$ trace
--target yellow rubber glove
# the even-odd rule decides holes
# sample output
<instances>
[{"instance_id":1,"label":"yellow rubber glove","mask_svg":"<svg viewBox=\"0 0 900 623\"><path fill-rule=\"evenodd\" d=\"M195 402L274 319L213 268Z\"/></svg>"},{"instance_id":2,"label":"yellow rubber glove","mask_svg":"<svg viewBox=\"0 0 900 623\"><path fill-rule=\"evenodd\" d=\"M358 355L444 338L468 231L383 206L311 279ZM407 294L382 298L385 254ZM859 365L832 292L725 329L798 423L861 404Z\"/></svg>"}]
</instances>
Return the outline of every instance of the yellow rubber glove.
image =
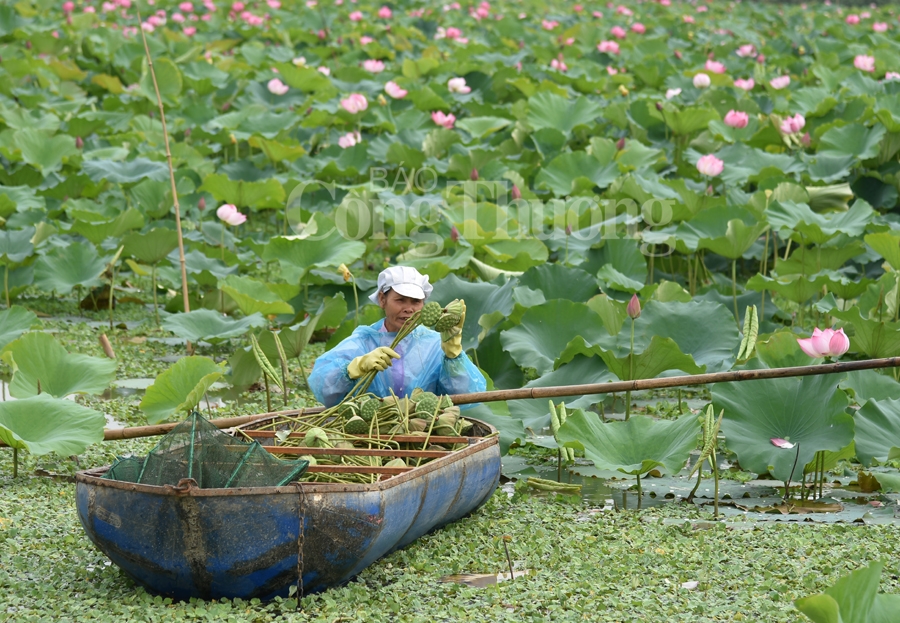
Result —
<instances>
[{"instance_id":1,"label":"yellow rubber glove","mask_svg":"<svg viewBox=\"0 0 900 623\"><path fill-rule=\"evenodd\" d=\"M351 379L356 379L372 371L383 371L392 365L392 359L399 359L401 356L389 347L378 347L369 353L354 359L348 364L348 374Z\"/></svg>"},{"instance_id":2,"label":"yellow rubber glove","mask_svg":"<svg viewBox=\"0 0 900 623\"><path fill-rule=\"evenodd\" d=\"M458 357L462 351L462 331L466 316L466 308L464 300L460 300L462 308L459 322L453 327L441 333L442 341L441 346L444 353L447 358L454 359Z\"/></svg>"}]
</instances>

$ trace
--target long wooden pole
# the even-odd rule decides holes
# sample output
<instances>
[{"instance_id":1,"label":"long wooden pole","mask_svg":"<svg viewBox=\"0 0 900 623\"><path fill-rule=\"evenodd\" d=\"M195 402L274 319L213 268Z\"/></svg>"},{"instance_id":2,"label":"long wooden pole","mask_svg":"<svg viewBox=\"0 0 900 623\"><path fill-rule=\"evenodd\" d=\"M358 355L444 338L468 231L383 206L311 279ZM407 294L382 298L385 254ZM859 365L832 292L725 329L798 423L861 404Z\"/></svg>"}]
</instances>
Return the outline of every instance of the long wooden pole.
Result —
<instances>
[{"instance_id":1,"label":"long wooden pole","mask_svg":"<svg viewBox=\"0 0 900 623\"><path fill-rule=\"evenodd\" d=\"M725 382L731 382L820 375L881 368L900 367L900 357L886 358L795 367L737 371L591 384L527 388L460 394L450 396L455 405L510 400L550 398L584 395L591 395L698 385ZM293 417L321 413L325 407L308 408L288 410L230 418L214 419L209 422L221 429L244 425L278 416L289 416ZM175 422L148 426L108 429L104 430L104 440L120 440L160 435L164 435L179 424Z\"/></svg>"}]
</instances>

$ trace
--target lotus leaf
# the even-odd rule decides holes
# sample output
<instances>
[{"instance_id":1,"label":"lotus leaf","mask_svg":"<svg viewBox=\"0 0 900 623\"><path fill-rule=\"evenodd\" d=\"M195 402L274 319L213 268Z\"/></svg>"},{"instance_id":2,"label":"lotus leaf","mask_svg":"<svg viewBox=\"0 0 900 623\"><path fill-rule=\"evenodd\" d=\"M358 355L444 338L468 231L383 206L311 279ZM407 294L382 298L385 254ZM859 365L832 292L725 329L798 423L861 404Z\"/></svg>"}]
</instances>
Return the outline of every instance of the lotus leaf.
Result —
<instances>
[{"instance_id":1,"label":"lotus leaf","mask_svg":"<svg viewBox=\"0 0 900 623\"><path fill-rule=\"evenodd\" d=\"M794 229L805 236L806 241L818 245L823 244L840 233L855 236L862 234L873 213L871 206L863 200L857 200L848 211L834 214L822 215L815 213L805 204L798 204L790 201L778 202L773 200L766 213L766 217L769 223L775 228Z\"/></svg>"},{"instance_id":2,"label":"lotus leaf","mask_svg":"<svg viewBox=\"0 0 900 623\"><path fill-rule=\"evenodd\" d=\"M69 400L55 399L47 393L23 399L0 402L0 440L14 448L27 449L31 454L40 455L54 452L62 456L81 454L89 445L103 441L105 418L103 414Z\"/></svg>"},{"instance_id":3,"label":"lotus leaf","mask_svg":"<svg viewBox=\"0 0 900 623\"><path fill-rule=\"evenodd\" d=\"M124 162L117 162L109 160L88 160L83 163L82 169L93 181L97 182L105 180L114 183L129 184L145 180L168 181L168 169L164 162L153 161L145 158L135 158Z\"/></svg>"},{"instance_id":4,"label":"lotus leaf","mask_svg":"<svg viewBox=\"0 0 900 623\"><path fill-rule=\"evenodd\" d=\"M696 447L700 429L696 416L689 414L674 420L658 420L645 416L634 416L626 421L604 423L596 414L577 411L569 417L559 430L559 439L567 446L582 450L598 469L610 469L639 476L655 469L668 473L677 473L686 463L692 450Z\"/></svg>"},{"instance_id":5,"label":"lotus leaf","mask_svg":"<svg viewBox=\"0 0 900 623\"><path fill-rule=\"evenodd\" d=\"M881 401L887 399L900 400L900 384L890 376L875 370L860 370L848 372L845 379L841 384L842 388L852 390L855 402L861 406L870 400L877 400Z\"/></svg>"},{"instance_id":6,"label":"lotus leaf","mask_svg":"<svg viewBox=\"0 0 900 623\"><path fill-rule=\"evenodd\" d=\"M359 241L346 239L326 216L318 213L313 218L314 228L307 225L307 229L314 229L307 238L283 237L275 237L267 244L263 253L263 260L268 261L278 260L283 268L285 280L299 282L312 267L336 267L342 264L350 265L362 256L366 249L365 243Z\"/></svg>"},{"instance_id":7,"label":"lotus leaf","mask_svg":"<svg viewBox=\"0 0 900 623\"><path fill-rule=\"evenodd\" d=\"M209 309L202 309L184 313L173 314L165 318L162 323L163 328L170 331L179 337L193 342L204 340L213 343L218 343L231 338L241 336L251 329L265 326L266 320L259 312L240 319L225 318L222 314Z\"/></svg>"},{"instance_id":8,"label":"lotus leaf","mask_svg":"<svg viewBox=\"0 0 900 623\"><path fill-rule=\"evenodd\" d=\"M139 406L146 415L151 424L163 421L174 415L183 414L195 408L212 385L225 374L221 365L217 364L210 358L197 356L189 356L180 359L168 369L157 376L153 384L149 386Z\"/></svg>"},{"instance_id":9,"label":"lotus leaf","mask_svg":"<svg viewBox=\"0 0 900 623\"><path fill-rule=\"evenodd\" d=\"M43 392L60 399L74 393L98 394L104 391L115 377L116 361L79 354L68 353L50 334L32 331L7 344L1 357L13 368L13 376L9 386L9 393L16 398L26 398Z\"/></svg>"},{"instance_id":10,"label":"lotus leaf","mask_svg":"<svg viewBox=\"0 0 900 623\"><path fill-rule=\"evenodd\" d=\"M35 228L31 227L27 227L19 230L12 230L6 229L0 230L0 261L5 265L9 266L23 262L34 253L34 246L31 241L35 233Z\"/></svg>"},{"instance_id":11,"label":"lotus leaf","mask_svg":"<svg viewBox=\"0 0 900 623\"><path fill-rule=\"evenodd\" d=\"M856 412L854 417L855 425L856 456L863 465L870 466L876 460L881 462L900 457L900 400L885 399L881 400L872 399Z\"/></svg>"},{"instance_id":12,"label":"lotus leaf","mask_svg":"<svg viewBox=\"0 0 900 623\"><path fill-rule=\"evenodd\" d=\"M900 618L900 595L878 593L878 586L884 563L879 561L844 576L823 593L795 600L795 606L815 623L896 623Z\"/></svg>"},{"instance_id":13,"label":"lotus leaf","mask_svg":"<svg viewBox=\"0 0 900 623\"><path fill-rule=\"evenodd\" d=\"M34 166L45 175L60 170L64 162L70 157L79 153L73 136L62 134L53 135L52 133L36 129L24 129L14 132L14 142L20 151L25 162Z\"/></svg>"},{"instance_id":14,"label":"lotus leaf","mask_svg":"<svg viewBox=\"0 0 900 623\"><path fill-rule=\"evenodd\" d=\"M155 228L143 233L132 233L124 237L122 241L125 254L147 264L155 264L166 258L177 246L178 242L177 233L173 230L162 228Z\"/></svg>"},{"instance_id":15,"label":"lotus leaf","mask_svg":"<svg viewBox=\"0 0 900 623\"><path fill-rule=\"evenodd\" d=\"M846 413L848 402L846 394L838 389L838 380L828 375L795 378L773 379L715 384L712 388L713 404L716 410L724 409L725 415L722 425L728 447L736 453L743 468L759 473L771 473L777 480L786 481L791 479L795 464L801 467L811 461L816 452L821 450L840 451L854 439L853 417ZM794 444L797 449L786 449L773 445L772 438L784 439Z\"/></svg>"},{"instance_id":16,"label":"lotus leaf","mask_svg":"<svg viewBox=\"0 0 900 623\"><path fill-rule=\"evenodd\" d=\"M900 323L884 322L863 318L858 307L854 306L850 310L833 312L834 317L852 324L854 331L851 337L851 348L855 351L864 353L870 358L894 357L900 355Z\"/></svg>"},{"instance_id":17,"label":"lotus leaf","mask_svg":"<svg viewBox=\"0 0 900 623\"><path fill-rule=\"evenodd\" d=\"M589 181L588 189L594 186L604 189L610 185L619 175L619 168L613 163L603 165L595 158L584 152L572 152L559 155L540 171L535 179L535 186L539 188L544 187L554 192L556 196L563 197L572 194L578 180L584 178Z\"/></svg>"},{"instance_id":18,"label":"lotus leaf","mask_svg":"<svg viewBox=\"0 0 900 623\"><path fill-rule=\"evenodd\" d=\"M8 309L0 311L0 349L1 349L34 326L40 324L35 313L20 306L14 305Z\"/></svg>"},{"instance_id":19,"label":"lotus leaf","mask_svg":"<svg viewBox=\"0 0 900 623\"><path fill-rule=\"evenodd\" d=\"M542 292L545 300L560 299L566 299L577 302L586 302L598 293L597 281L587 272L577 268L567 267L557 263L548 263L543 265L531 268L519 277L519 284Z\"/></svg>"},{"instance_id":20,"label":"lotus leaf","mask_svg":"<svg viewBox=\"0 0 900 623\"><path fill-rule=\"evenodd\" d=\"M77 287L91 288L102 284L101 276L107 265L109 258L99 256L93 245L74 242L64 247L58 248L37 260L35 266L35 285L47 292L55 291L59 294L67 294Z\"/></svg>"},{"instance_id":21,"label":"lotus leaf","mask_svg":"<svg viewBox=\"0 0 900 623\"><path fill-rule=\"evenodd\" d=\"M258 312L264 316L282 314L293 314L294 310L291 305L284 301L263 282L247 277L242 277L235 275L230 275L223 282L221 289L235 301L243 314L249 316Z\"/></svg>"},{"instance_id":22,"label":"lotus leaf","mask_svg":"<svg viewBox=\"0 0 900 623\"><path fill-rule=\"evenodd\" d=\"M879 146L886 131L885 126L878 124L868 128L858 124L850 124L840 127L833 127L824 133L819 140L820 154L824 152L833 152L843 156L850 155L863 160L872 158L878 154Z\"/></svg>"},{"instance_id":23,"label":"lotus leaf","mask_svg":"<svg viewBox=\"0 0 900 623\"><path fill-rule=\"evenodd\" d=\"M71 230L80 234L96 245L111 237L120 238L125 232L143 227L145 222L144 216L136 208L128 208L111 220L97 221L74 220Z\"/></svg>"},{"instance_id":24,"label":"lotus leaf","mask_svg":"<svg viewBox=\"0 0 900 623\"><path fill-rule=\"evenodd\" d=\"M528 101L528 123L534 129L550 128L568 134L578 125L589 125L601 114L602 106L589 98L584 96L577 98L574 102L560 95L546 91L542 91L530 97Z\"/></svg>"}]
</instances>

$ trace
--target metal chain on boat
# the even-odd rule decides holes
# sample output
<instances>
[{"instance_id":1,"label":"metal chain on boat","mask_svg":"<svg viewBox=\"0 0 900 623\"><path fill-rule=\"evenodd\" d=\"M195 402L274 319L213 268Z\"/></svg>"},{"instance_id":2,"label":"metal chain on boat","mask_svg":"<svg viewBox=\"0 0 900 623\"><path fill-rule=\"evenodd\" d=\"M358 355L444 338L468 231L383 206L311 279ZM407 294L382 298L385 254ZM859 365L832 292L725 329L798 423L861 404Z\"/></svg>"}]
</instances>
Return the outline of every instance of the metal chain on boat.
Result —
<instances>
[{"instance_id":1,"label":"metal chain on boat","mask_svg":"<svg viewBox=\"0 0 900 623\"><path fill-rule=\"evenodd\" d=\"M303 599L303 545L304 531L303 527L304 521L303 510L306 506L306 492L303 488L303 483L295 482L297 490L300 494L297 498L297 519L298 523L297 532L297 610L300 610L300 600Z\"/></svg>"}]
</instances>

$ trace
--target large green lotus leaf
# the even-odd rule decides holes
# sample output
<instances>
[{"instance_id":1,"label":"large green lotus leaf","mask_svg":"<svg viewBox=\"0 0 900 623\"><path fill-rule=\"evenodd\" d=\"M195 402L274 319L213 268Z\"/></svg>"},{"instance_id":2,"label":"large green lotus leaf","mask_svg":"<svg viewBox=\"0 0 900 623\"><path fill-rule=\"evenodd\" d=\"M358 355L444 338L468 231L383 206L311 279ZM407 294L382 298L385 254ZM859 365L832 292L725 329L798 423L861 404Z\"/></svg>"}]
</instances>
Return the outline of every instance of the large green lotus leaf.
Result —
<instances>
[{"instance_id":1,"label":"large green lotus leaf","mask_svg":"<svg viewBox=\"0 0 900 623\"><path fill-rule=\"evenodd\" d=\"M285 237L281 236L272 238L263 250L263 261L278 260L283 268L285 280L298 283L310 269L316 267L336 267L342 264L350 265L362 256L366 250L365 242L345 238L330 219L321 213L315 213L311 222L315 227L307 225L307 229L313 230L307 238Z\"/></svg>"},{"instance_id":2,"label":"large green lotus leaf","mask_svg":"<svg viewBox=\"0 0 900 623\"><path fill-rule=\"evenodd\" d=\"M491 265L506 271L523 271L546 262L549 256L549 251L542 241L536 238L528 238L516 240L497 240L482 246L481 250L485 252L490 261Z\"/></svg>"},{"instance_id":3,"label":"large green lotus leaf","mask_svg":"<svg viewBox=\"0 0 900 623\"><path fill-rule=\"evenodd\" d=\"M887 472L875 472L871 474L875 477L884 493L900 493L900 474Z\"/></svg>"},{"instance_id":4,"label":"large green lotus leaf","mask_svg":"<svg viewBox=\"0 0 900 623\"><path fill-rule=\"evenodd\" d=\"M79 354L70 354L50 334L39 332L30 332L11 342L4 348L2 358L13 368L13 377L9 387L10 394L17 398L26 398L43 392L60 399L74 393L97 394L103 392L115 377L116 361Z\"/></svg>"},{"instance_id":5,"label":"large green lotus leaf","mask_svg":"<svg viewBox=\"0 0 900 623\"><path fill-rule=\"evenodd\" d=\"M135 208L129 207L113 219L105 221L97 221L91 222L77 219L73 222L71 230L80 234L96 245L98 245L109 237L120 238L125 232L143 227L145 222L143 214Z\"/></svg>"},{"instance_id":6,"label":"large green lotus leaf","mask_svg":"<svg viewBox=\"0 0 900 623\"><path fill-rule=\"evenodd\" d=\"M103 441L106 420L103 414L69 400L55 399L47 393L24 399L0 402L0 440L14 448L27 449L31 454L40 455L54 452L62 456L81 454L89 445Z\"/></svg>"},{"instance_id":7,"label":"large green lotus leaf","mask_svg":"<svg viewBox=\"0 0 900 623\"><path fill-rule=\"evenodd\" d=\"M178 246L177 232L166 228L156 228L144 233L130 233L122 239L125 254L147 264L155 264L161 261Z\"/></svg>"},{"instance_id":8,"label":"large green lotus leaf","mask_svg":"<svg viewBox=\"0 0 900 623\"><path fill-rule=\"evenodd\" d=\"M850 174L851 168L856 164L856 160L855 156L826 151L807 156L803 156L803 160L806 162L808 174L813 181L820 181L826 184L835 183L846 179Z\"/></svg>"},{"instance_id":9,"label":"large green lotus leaf","mask_svg":"<svg viewBox=\"0 0 900 623\"><path fill-rule=\"evenodd\" d=\"M453 274L451 274L435 283L431 298L444 305L455 299L465 300L467 310L465 323L463 329L463 349L475 348L494 326L506 318L513 311L514 303L513 293L518 281L514 279L503 281L501 286L496 283L470 282L466 281Z\"/></svg>"},{"instance_id":10,"label":"large green lotus leaf","mask_svg":"<svg viewBox=\"0 0 900 623\"><path fill-rule=\"evenodd\" d=\"M557 196L562 197L572 194L577 178L586 178L593 184L603 189L610 185L619 175L619 168L613 163L603 165L594 157L582 151L563 153L553 159L549 164L541 168L535 179L535 188L546 188L553 191Z\"/></svg>"},{"instance_id":11,"label":"large green lotus leaf","mask_svg":"<svg viewBox=\"0 0 900 623\"><path fill-rule=\"evenodd\" d=\"M802 351L797 341L800 336L787 328L767 336L760 336L756 349L759 360L770 368L811 365L821 360L812 359Z\"/></svg>"},{"instance_id":12,"label":"large green lotus leaf","mask_svg":"<svg viewBox=\"0 0 900 623\"><path fill-rule=\"evenodd\" d=\"M705 372L705 367L697 366L693 358L689 355L683 353L672 339L654 335L651 339L649 345L641 352L617 357L614 352L595 347L595 351L603 360L611 371L621 380L647 379L654 378L662 372L668 370L680 370L688 374L699 374ZM566 358L570 357L573 351L566 348ZM560 356L560 360L567 360Z\"/></svg>"},{"instance_id":13,"label":"large green lotus leaf","mask_svg":"<svg viewBox=\"0 0 900 623\"><path fill-rule=\"evenodd\" d=\"M210 192L217 201L243 207L258 209L269 208L282 208L285 204L286 196L283 185L275 178L257 181L232 180L225 174L211 174L206 177L198 190Z\"/></svg>"},{"instance_id":14,"label":"large green lotus leaf","mask_svg":"<svg viewBox=\"0 0 900 623\"><path fill-rule=\"evenodd\" d=\"M598 249L592 249L588 261L582 264L580 268L599 275L601 270L607 265L614 270L616 275L620 275L634 282L640 283L642 288L648 276L647 259L641 251L640 241L630 238L610 238L604 240L603 246ZM603 274L614 274L611 271ZM623 291L633 291L629 289Z\"/></svg>"},{"instance_id":15,"label":"large green lotus leaf","mask_svg":"<svg viewBox=\"0 0 900 623\"><path fill-rule=\"evenodd\" d=\"M819 139L819 151L831 151L843 155L851 155L863 160L875 157L879 152L879 145L886 132L884 125L877 124L869 129L860 124L852 123L839 127L833 127L824 133Z\"/></svg>"},{"instance_id":16,"label":"large green lotus leaf","mask_svg":"<svg viewBox=\"0 0 900 623\"><path fill-rule=\"evenodd\" d=\"M792 229L804 236L807 242L818 245L823 244L840 233L853 237L861 235L870 221L874 212L871 206L863 200L857 200L848 211L825 214L818 214L812 211L808 205L787 201L772 201L766 212L766 217L770 225L776 229L781 228Z\"/></svg>"},{"instance_id":17,"label":"large green lotus leaf","mask_svg":"<svg viewBox=\"0 0 900 623\"><path fill-rule=\"evenodd\" d=\"M86 288L91 288L102 284L100 277L107 266L108 258L100 257L93 245L74 242L65 247L55 249L50 253L39 258L35 264L35 285L43 291L48 292L54 291L58 294L69 294L77 285Z\"/></svg>"},{"instance_id":18,"label":"large green lotus leaf","mask_svg":"<svg viewBox=\"0 0 900 623\"><path fill-rule=\"evenodd\" d=\"M592 297L598 294L598 288L596 279L585 271L578 268L567 267L557 263L548 263L530 269L519 277L519 285L528 287L534 290L539 290L543 293L545 300L564 299L579 302L586 302Z\"/></svg>"},{"instance_id":19,"label":"large green lotus leaf","mask_svg":"<svg viewBox=\"0 0 900 623\"><path fill-rule=\"evenodd\" d=\"M525 381L523 372L509 356L503 351L499 332L492 332L486 336L476 350L475 359L478 363L478 367L490 377L496 389L512 389L522 387Z\"/></svg>"},{"instance_id":20,"label":"large green lotus leaf","mask_svg":"<svg viewBox=\"0 0 900 623\"><path fill-rule=\"evenodd\" d=\"M0 350L35 325L41 325L35 313L18 305L14 305L8 309L0 311Z\"/></svg>"},{"instance_id":21,"label":"large green lotus leaf","mask_svg":"<svg viewBox=\"0 0 900 623\"><path fill-rule=\"evenodd\" d=\"M720 119L720 115L712 108L693 106L679 108L671 104L665 106L665 111L664 120L674 134L687 135L706 128L711 121Z\"/></svg>"},{"instance_id":22,"label":"large green lotus leaf","mask_svg":"<svg viewBox=\"0 0 900 623\"><path fill-rule=\"evenodd\" d=\"M23 159L26 163L31 164L45 175L60 170L65 160L79 153L74 137L64 134L54 135L45 131L34 129L25 129L14 132L13 141L16 147L21 151Z\"/></svg>"},{"instance_id":23,"label":"large green lotus leaf","mask_svg":"<svg viewBox=\"0 0 900 623\"><path fill-rule=\"evenodd\" d=\"M889 399L900 400L900 384L889 375L877 370L858 370L846 373L846 377L841 384L842 389L849 389L853 391L854 401L861 406L870 400L885 400Z\"/></svg>"},{"instance_id":24,"label":"large green lotus leaf","mask_svg":"<svg viewBox=\"0 0 900 623\"><path fill-rule=\"evenodd\" d=\"M689 221L681 222L676 231L679 238L690 250L707 249L729 259L738 259L754 244L767 227L766 222L759 222L753 213L745 208L734 206L720 206L702 211Z\"/></svg>"},{"instance_id":25,"label":"large green lotus leaf","mask_svg":"<svg viewBox=\"0 0 900 623\"><path fill-rule=\"evenodd\" d=\"M723 429L728 447L736 453L743 468L758 473L770 472L777 480L788 481L795 463L801 467L812 460L818 450L840 451L854 439L853 417L846 413L848 402L846 394L838 388L839 380L829 375L714 384L712 388L712 399L716 412L724 408ZM780 438L795 444L798 448L780 448L771 443L772 438Z\"/></svg>"},{"instance_id":26,"label":"large green lotus leaf","mask_svg":"<svg viewBox=\"0 0 900 623\"><path fill-rule=\"evenodd\" d=\"M641 315L636 322L636 339L646 340L650 335L671 338L677 345L681 352L691 356L696 365L704 368L706 372L717 372L731 369L735 359L735 350L739 346L741 337L734 321L733 313L724 305L708 301L670 302L662 302L651 300L645 305ZM619 343L622 347L624 335L619 335Z\"/></svg>"},{"instance_id":27,"label":"large green lotus leaf","mask_svg":"<svg viewBox=\"0 0 900 623\"><path fill-rule=\"evenodd\" d=\"M265 326L266 320L261 314L256 313L241 319L228 318L217 312L209 309L202 309L184 313L179 313L168 316L162 321L162 327L180 337L193 342L204 340L212 343L216 343L245 334L249 329Z\"/></svg>"},{"instance_id":28,"label":"large green lotus leaf","mask_svg":"<svg viewBox=\"0 0 900 623\"><path fill-rule=\"evenodd\" d=\"M604 423L598 415L594 413L575 412L559 429L558 438L568 446L583 449L586 457L592 461L597 468L616 470L627 474L640 475L655 469L669 473L676 473L683 467L696 445L700 430L697 417L689 414L675 420L658 420L645 416L633 416L626 421Z\"/></svg>"},{"instance_id":29,"label":"large green lotus leaf","mask_svg":"<svg viewBox=\"0 0 900 623\"><path fill-rule=\"evenodd\" d=\"M338 344L352 333L358 325L371 325L384 318L383 310L379 306L371 304L364 304L360 307L358 319L355 314L347 316L331 336L326 343L325 349L329 350Z\"/></svg>"},{"instance_id":30,"label":"large green lotus leaf","mask_svg":"<svg viewBox=\"0 0 900 623\"><path fill-rule=\"evenodd\" d=\"M158 181L168 181L168 169L165 162L154 161L144 158L136 158L129 161L119 162L108 160L87 160L82 165L82 169L94 182L107 181L112 183L127 184L138 182L147 179Z\"/></svg>"},{"instance_id":31,"label":"large green lotus leaf","mask_svg":"<svg viewBox=\"0 0 900 623\"><path fill-rule=\"evenodd\" d=\"M618 152L614 158L621 173L626 173L631 171L656 168L662 162L666 162L665 154L662 150L649 147L636 140L626 141L625 148Z\"/></svg>"},{"instance_id":32,"label":"large green lotus leaf","mask_svg":"<svg viewBox=\"0 0 900 623\"><path fill-rule=\"evenodd\" d=\"M455 127L461 128L474 137L479 139L503 129L513 122L508 119L496 117L469 117L456 122Z\"/></svg>"},{"instance_id":33,"label":"large green lotus leaf","mask_svg":"<svg viewBox=\"0 0 900 623\"><path fill-rule=\"evenodd\" d=\"M864 236L865 243L871 247L874 251L883 257L893 270L900 270L900 235L896 235L892 232L882 232L880 233L868 234Z\"/></svg>"},{"instance_id":34,"label":"large green lotus leaf","mask_svg":"<svg viewBox=\"0 0 900 623\"><path fill-rule=\"evenodd\" d=\"M471 417L485 422L497 429L499 434L499 443L502 456L507 454L510 446L515 442L527 440L526 431L522 421L518 418L496 413L486 404L481 403L472 408L467 409L465 413L467 418ZM491 403L492 406L497 403Z\"/></svg>"},{"instance_id":35,"label":"large green lotus leaf","mask_svg":"<svg viewBox=\"0 0 900 623\"><path fill-rule=\"evenodd\" d=\"M745 283L746 289L760 292L773 291L790 300L797 303L804 303L817 294L821 292L821 284L818 277L808 278L802 275L789 275L773 278L758 273Z\"/></svg>"},{"instance_id":36,"label":"large green lotus leaf","mask_svg":"<svg viewBox=\"0 0 900 623\"><path fill-rule=\"evenodd\" d=\"M224 375L223 367L207 357L189 356L180 359L168 369L157 376L153 384L148 387L139 407L147 415L148 421L152 424L165 420L173 415L187 413L198 405L209 388Z\"/></svg>"},{"instance_id":37,"label":"large green lotus leaf","mask_svg":"<svg viewBox=\"0 0 900 623\"><path fill-rule=\"evenodd\" d=\"M627 304L610 298L607 294L598 294L587 301L587 305L599 315L609 334L612 336L618 335L627 317Z\"/></svg>"},{"instance_id":38,"label":"large green lotus leaf","mask_svg":"<svg viewBox=\"0 0 900 623\"><path fill-rule=\"evenodd\" d=\"M863 353L870 358L879 358L900 356L900 323L880 322L862 317L858 305L846 311L833 311L832 315L851 324L854 330L852 335L850 335L851 349Z\"/></svg>"},{"instance_id":39,"label":"large green lotus leaf","mask_svg":"<svg viewBox=\"0 0 900 623\"><path fill-rule=\"evenodd\" d=\"M156 79L156 86L154 86L153 76L150 71L147 61L143 61L143 69L140 81L141 90L146 98L150 100L156 106L158 102L156 92L157 87L164 103L170 106L175 104L181 92L183 84L182 75L175 62L165 57L153 60L153 67Z\"/></svg>"},{"instance_id":40,"label":"large green lotus leaf","mask_svg":"<svg viewBox=\"0 0 900 623\"><path fill-rule=\"evenodd\" d=\"M540 376L554 369L554 362L570 341L577 337L582 337L589 343L597 343L607 334L598 315L585 304L561 299L556 299L528 309L523 316L519 325L501 332L501 344L521 368L535 368Z\"/></svg>"},{"instance_id":41,"label":"large green lotus leaf","mask_svg":"<svg viewBox=\"0 0 900 623\"><path fill-rule=\"evenodd\" d=\"M876 460L883 462L891 459L900 457L900 400L870 400L861 408L857 411L854 417L855 425L855 437L857 457L863 465L870 466Z\"/></svg>"},{"instance_id":42,"label":"large green lotus leaf","mask_svg":"<svg viewBox=\"0 0 900 623\"><path fill-rule=\"evenodd\" d=\"M815 623L898 623L900 619L900 595L882 594L877 593L884 562L876 561L841 578L832 587L827 589L824 593L797 599L794 603L798 610L807 616Z\"/></svg>"},{"instance_id":43,"label":"large green lotus leaf","mask_svg":"<svg viewBox=\"0 0 900 623\"><path fill-rule=\"evenodd\" d=\"M35 227L28 227L18 230L12 230L6 229L0 230L0 262L7 265L16 264L23 261L33 254L34 250L34 246L31 241L35 233Z\"/></svg>"},{"instance_id":44,"label":"large green lotus leaf","mask_svg":"<svg viewBox=\"0 0 900 623\"><path fill-rule=\"evenodd\" d=\"M569 134L576 126L592 124L602 111L602 105L583 96L578 98L574 101L560 95L547 91L542 91L530 97L528 101L528 110L527 123L535 130L550 128Z\"/></svg>"},{"instance_id":45,"label":"large green lotus leaf","mask_svg":"<svg viewBox=\"0 0 900 623\"><path fill-rule=\"evenodd\" d=\"M858 240L848 241L844 238L836 238L830 241L829 246L817 246L812 250L804 246L795 249L788 259L779 259L777 263L778 275L799 274L811 275L823 270L837 270L844 266L847 261L866 252L865 244Z\"/></svg>"},{"instance_id":46,"label":"large green lotus leaf","mask_svg":"<svg viewBox=\"0 0 900 623\"><path fill-rule=\"evenodd\" d=\"M775 154L740 143L736 143L726 146L717 152L717 156L724 162L724 169L721 176L730 187L736 185L741 186L749 180L757 178L764 169L774 169L786 175L803 171L803 165L796 157L785 154Z\"/></svg>"},{"instance_id":47,"label":"large green lotus leaf","mask_svg":"<svg viewBox=\"0 0 900 623\"><path fill-rule=\"evenodd\" d=\"M283 301L280 297L267 287L265 283L251 278L234 275L230 275L223 282L221 289L235 301L243 314L247 316L257 313L264 315L293 314L295 310L287 302Z\"/></svg>"}]
</instances>

